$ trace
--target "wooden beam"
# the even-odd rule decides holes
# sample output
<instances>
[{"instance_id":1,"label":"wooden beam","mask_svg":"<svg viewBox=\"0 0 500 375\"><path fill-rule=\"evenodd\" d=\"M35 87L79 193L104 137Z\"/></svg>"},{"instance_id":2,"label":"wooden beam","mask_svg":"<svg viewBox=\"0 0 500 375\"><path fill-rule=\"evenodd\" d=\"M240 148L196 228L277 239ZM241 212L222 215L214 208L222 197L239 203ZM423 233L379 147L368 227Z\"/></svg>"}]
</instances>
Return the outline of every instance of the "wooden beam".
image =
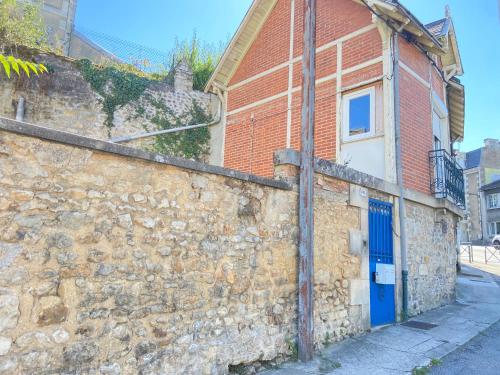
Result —
<instances>
[{"instance_id":1,"label":"wooden beam","mask_svg":"<svg viewBox=\"0 0 500 375\"><path fill-rule=\"evenodd\" d=\"M316 36L316 0L305 0L304 7L304 48L302 62L302 102L301 125L301 153L299 199L299 292L298 343L298 354L301 361L306 362L312 360L314 339L313 328L313 263L314 207L314 124L315 102L315 84Z\"/></svg>"}]
</instances>

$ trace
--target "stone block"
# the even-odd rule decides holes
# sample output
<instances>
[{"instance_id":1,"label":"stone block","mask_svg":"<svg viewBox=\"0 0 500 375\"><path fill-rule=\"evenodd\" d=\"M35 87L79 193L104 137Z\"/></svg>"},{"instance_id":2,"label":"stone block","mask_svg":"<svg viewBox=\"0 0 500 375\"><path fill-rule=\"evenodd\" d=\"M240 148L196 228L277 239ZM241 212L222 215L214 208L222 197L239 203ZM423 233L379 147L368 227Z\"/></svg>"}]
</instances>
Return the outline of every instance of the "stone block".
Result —
<instances>
[{"instance_id":1,"label":"stone block","mask_svg":"<svg viewBox=\"0 0 500 375\"><path fill-rule=\"evenodd\" d=\"M47 296L45 297L41 297L38 302L36 317L36 321L39 326L44 326L61 323L65 321L67 317L68 312L68 308L64 305L61 298L56 296Z\"/></svg>"},{"instance_id":2,"label":"stone block","mask_svg":"<svg viewBox=\"0 0 500 375\"><path fill-rule=\"evenodd\" d=\"M368 279L364 280L359 279L350 280L349 290L350 302L349 300L350 305L368 305L369 307L370 301L370 283Z\"/></svg>"},{"instance_id":3,"label":"stone block","mask_svg":"<svg viewBox=\"0 0 500 375\"><path fill-rule=\"evenodd\" d=\"M363 255L367 253L368 240L366 234L360 230L356 229L349 229L349 250L351 254L356 255Z\"/></svg>"},{"instance_id":4,"label":"stone block","mask_svg":"<svg viewBox=\"0 0 500 375\"><path fill-rule=\"evenodd\" d=\"M19 307L19 299L17 295L13 290L7 289L0 289L0 332L10 329L15 328L17 325L20 314Z\"/></svg>"},{"instance_id":5,"label":"stone block","mask_svg":"<svg viewBox=\"0 0 500 375\"><path fill-rule=\"evenodd\" d=\"M368 189L364 187L358 185L352 184L350 184L349 199L349 205L365 209L368 209Z\"/></svg>"}]
</instances>

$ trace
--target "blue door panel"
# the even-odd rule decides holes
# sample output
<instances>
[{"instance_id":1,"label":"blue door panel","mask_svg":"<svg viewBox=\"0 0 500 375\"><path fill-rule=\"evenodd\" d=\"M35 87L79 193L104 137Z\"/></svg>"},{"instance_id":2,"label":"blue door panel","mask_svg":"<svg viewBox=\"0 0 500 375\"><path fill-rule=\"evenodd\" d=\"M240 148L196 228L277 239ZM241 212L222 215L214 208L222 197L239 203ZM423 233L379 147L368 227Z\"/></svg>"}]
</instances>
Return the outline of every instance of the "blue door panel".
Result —
<instances>
[{"instance_id":1,"label":"blue door panel","mask_svg":"<svg viewBox=\"0 0 500 375\"><path fill-rule=\"evenodd\" d=\"M394 264L393 252L392 213L392 205L388 203L372 199L369 200L369 253L370 303L371 325L376 326L391 323L395 321L395 314L394 285L389 285L377 284L375 278L377 263L386 264Z\"/></svg>"}]
</instances>

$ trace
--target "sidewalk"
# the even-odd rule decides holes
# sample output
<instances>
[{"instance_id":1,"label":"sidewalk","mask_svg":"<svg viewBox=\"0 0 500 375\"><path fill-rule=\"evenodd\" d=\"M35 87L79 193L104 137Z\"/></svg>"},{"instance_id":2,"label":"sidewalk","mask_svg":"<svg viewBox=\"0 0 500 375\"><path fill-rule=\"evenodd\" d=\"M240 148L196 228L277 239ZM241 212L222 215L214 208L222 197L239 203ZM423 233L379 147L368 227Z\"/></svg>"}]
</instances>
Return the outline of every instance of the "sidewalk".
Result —
<instances>
[{"instance_id":1,"label":"sidewalk","mask_svg":"<svg viewBox=\"0 0 500 375\"><path fill-rule=\"evenodd\" d=\"M296 362L283 364L279 369L261 372L266 375L332 374L355 374L386 375L410 373L416 367L426 366L434 359L439 359L449 353L454 351L500 319L500 288L491 275L478 269L463 265L462 273L457 280L457 301L453 304L425 313L410 320L436 325L425 329L412 328L398 324L386 327L364 335L333 344L318 354L314 360L307 364Z\"/></svg>"}]
</instances>

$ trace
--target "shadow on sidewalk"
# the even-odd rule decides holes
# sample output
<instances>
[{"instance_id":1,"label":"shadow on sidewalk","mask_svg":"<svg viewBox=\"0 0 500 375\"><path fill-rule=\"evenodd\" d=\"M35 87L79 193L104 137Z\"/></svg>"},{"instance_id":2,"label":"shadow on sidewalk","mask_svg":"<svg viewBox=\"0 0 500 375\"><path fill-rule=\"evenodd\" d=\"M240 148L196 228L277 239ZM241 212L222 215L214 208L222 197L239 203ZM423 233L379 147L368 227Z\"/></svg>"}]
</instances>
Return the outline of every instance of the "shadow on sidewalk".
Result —
<instances>
[{"instance_id":1,"label":"shadow on sidewalk","mask_svg":"<svg viewBox=\"0 0 500 375\"><path fill-rule=\"evenodd\" d=\"M267 375L332 374L356 374L385 375L409 373L415 368L425 366L456 350L500 319L500 288L497 282L500 278L500 267L498 274L484 271L470 265L463 265L462 271L457 278L457 301L452 304L430 311L413 318L406 324L396 324L333 344L323 350L309 363L290 362L283 364L281 368L262 372Z\"/></svg>"}]
</instances>

